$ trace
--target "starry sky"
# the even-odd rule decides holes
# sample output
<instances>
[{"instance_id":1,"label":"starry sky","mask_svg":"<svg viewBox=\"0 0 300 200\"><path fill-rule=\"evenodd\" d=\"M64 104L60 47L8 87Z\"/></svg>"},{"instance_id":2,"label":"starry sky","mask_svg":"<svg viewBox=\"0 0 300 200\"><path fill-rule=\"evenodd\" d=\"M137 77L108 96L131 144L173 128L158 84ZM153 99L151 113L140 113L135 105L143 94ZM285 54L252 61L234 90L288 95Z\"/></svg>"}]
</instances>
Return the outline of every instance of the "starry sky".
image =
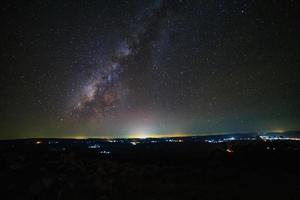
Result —
<instances>
[{"instance_id":1,"label":"starry sky","mask_svg":"<svg viewBox=\"0 0 300 200\"><path fill-rule=\"evenodd\" d=\"M234 0L230 1L220 0L209 1L205 0L104 0L74 1L70 0L20 1L1 1L1 63L0 85L1 89L0 108L0 138L57 137L126 137L134 135L203 134L222 132L241 132L280 129L289 130L300 129L300 38L299 15L297 1L287 0Z\"/></svg>"}]
</instances>

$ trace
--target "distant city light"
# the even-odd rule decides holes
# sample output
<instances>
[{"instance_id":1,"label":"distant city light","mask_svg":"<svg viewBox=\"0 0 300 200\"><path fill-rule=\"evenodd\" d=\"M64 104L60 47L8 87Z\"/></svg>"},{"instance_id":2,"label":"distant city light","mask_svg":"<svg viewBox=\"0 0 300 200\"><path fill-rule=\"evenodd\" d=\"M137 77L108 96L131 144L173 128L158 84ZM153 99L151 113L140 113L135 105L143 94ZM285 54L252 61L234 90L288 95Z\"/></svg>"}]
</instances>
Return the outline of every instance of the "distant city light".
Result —
<instances>
[{"instance_id":1,"label":"distant city light","mask_svg":"<svg viewBox=\"0 0 300 200\"><path fill-rule=\"evenodd\" d=\"M275 129L270 132L279 133L284 133L286 131L282 129Z\"/></svg>"},{"instance_id":2,"label":"distant city light","mask_svg":"<svg viewBox=\"0 0 300 200\"><path fill-rule=\"evenodd\" d=\"M231 138L226 138L223 140L227 141L231 141L236 140L235 137L229 137Z\"/></svg>"},{"instance_id":3,"label":"distant city light","mask_svg":"<svg viewBox=\"0 0 300 200\"><path fill-rule=\"evenodd\" d=\"M131 142L130 143L135 146L136 145L140 142L133 142L135 141Z\"/></svg>"},{"instance_id":4,"label":"distant city light","mask_svg":"<svg viewBox=\"0 0 300 200\"><path fill-rule=\"evenodd\" d=\"M226 152L231 153L235 152L231 149L227 148L226 151Z\"/></svg>"},{"instance_id":5,"label":"distant city light","mask_svg":"<svg viewBox=\"0 0 300 200\"><path fill-rule=\"evenodd\" d=\"M129 138L145 139L149 138L150 136L149 132L148 134L147 131L139 131L129 136Z\"/></svg>"},{"instance_id":6,"label":"distant city light","mask_svg":"<svg viewBox=\"0 0 300 200\"><path fill-rule=\"evenodd\" d=\"M144 134L140 135L138 135L137 138L141 139L145 139L149 137L148 136Z\"/></svg>"},{"instance_id":7,"label":"distant city light","mask_svg":"<svg viewBox=\"0 0 300 200\"><path fill-rule=\"evenodd\" d=\"M58 144L60 142L56 141L48 141L48 144Z\"/></svg>"},{"instance_id":8,"label":"distant city light","mask_svg":"<svg viewBox=\"0 0 300 200\"><path fill-rule=\"evenodd\" d=\"M101 154L110 154L112 152L108 151L103 150L103 151L98 152Z\"/></svg>"},{"instance_id":9,"label":"distant city light","mask_svg":"<svg viewBox=\"0 0 300 200\"><path fill-rule=\"evenodd\" d=\"M78 140L86 139L86 137L82 136L76 136L75 139L80 139Z\"/></svg>"},{"instance_id":10,"label":"distant city light","mask_svg":"<svg viewBox=\"0 0 300 200\"><path fill-rule=\"evenodd\" d=\"M173 142L178 143L179 141L179 143L184 141L180 139L168 139L164 141L169 142Z\"/></svg>"},{"instance_id":11,"label":"distant city light","mask_svg":"<svg viewBox=\"0 0 300 200\"><path fill-rule=\"evenodd\" d=\"M96 144L88 146L88 148L92 149L96 149L100 148L100 145Z\"/></svg>"}]
</instances>

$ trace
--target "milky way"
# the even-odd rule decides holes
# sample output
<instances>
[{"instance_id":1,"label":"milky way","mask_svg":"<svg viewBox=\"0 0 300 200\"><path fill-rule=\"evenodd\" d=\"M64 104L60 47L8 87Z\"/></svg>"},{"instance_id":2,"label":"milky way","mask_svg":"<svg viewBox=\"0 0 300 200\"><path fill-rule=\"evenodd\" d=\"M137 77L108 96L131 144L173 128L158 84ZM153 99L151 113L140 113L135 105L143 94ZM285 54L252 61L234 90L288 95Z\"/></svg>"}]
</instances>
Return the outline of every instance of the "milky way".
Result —
<instances>
[{"instance_id":1,"label":"milky way","mask_svg":"<svg viewBox=\"0 0 300 200\"><path fill-rule=\"evenodd\" d=\"M101 124L101 121L107 117L111 117L116 115L124 102L123 101L128 98L130 88L122 81L126 75L123 70L128 71L132 62L155 40L156 40L159 34L161 22L162 22L171 10L167 5L160 1L157 1L154 5L145 12L141 13L137 21L129 25L129 34L126 35L124 40L118 46L114 54L107 65L99 66L93 74L93 76L84 87L80 94L80 98L73 107L70 115L75 119L93 121Z\"/></svg>"},{"instance_id":2,"label":"milky way","mask_svg":"<svg viewBox=\"0 0 300 200\"><path fill-rule=\"evenodd\" d=\"M84 87L79 100L73 109L71 115L76 118L81 118L96 119L100 120L109 114L116 110L123 98L124 94L124 89L120 81L120 77L122 70L120 65L120 61L130 54L129 49L126 49L126 51L122 51L118 56L117 60L113 62L109 65L100 67L100 72L96 72L94 77L91 78L86 86Z\"/></svg>"}]
</instances>

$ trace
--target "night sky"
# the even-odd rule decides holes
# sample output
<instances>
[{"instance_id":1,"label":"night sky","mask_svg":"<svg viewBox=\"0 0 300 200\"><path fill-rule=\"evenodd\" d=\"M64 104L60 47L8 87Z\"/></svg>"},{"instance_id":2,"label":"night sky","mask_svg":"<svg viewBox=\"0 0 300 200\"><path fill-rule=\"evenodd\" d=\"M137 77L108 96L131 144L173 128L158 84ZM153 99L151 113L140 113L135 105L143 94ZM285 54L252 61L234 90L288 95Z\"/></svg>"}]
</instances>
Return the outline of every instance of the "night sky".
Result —
<instances>
[{"instance_id":1,"label":"night sky","mask_svg":"<svg viewBox=\"0 0 300 200\"><path fill-rule=\"evenodd\" d=\"M187 1L183 0L149 1L142 0L132 1L99 0L77 1L70 0L60 1L13 1L1 2L1 64L0 85L1 89L0 108L0 138L50 137L121 137L145 135L150 136L218 133L216 132L242 132L280 129L287 130L300 129L300 44L299 7L297 1L241 0Z\"/></svg>"}]
</instances>

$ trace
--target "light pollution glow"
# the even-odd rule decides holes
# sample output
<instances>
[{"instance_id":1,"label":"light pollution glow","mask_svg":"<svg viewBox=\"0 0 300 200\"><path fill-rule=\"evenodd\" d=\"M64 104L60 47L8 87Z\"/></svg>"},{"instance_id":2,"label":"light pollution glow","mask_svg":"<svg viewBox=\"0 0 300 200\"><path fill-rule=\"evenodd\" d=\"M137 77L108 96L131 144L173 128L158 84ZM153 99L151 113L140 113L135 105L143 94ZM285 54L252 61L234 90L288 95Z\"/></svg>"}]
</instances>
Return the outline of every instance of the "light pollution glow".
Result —
<instances>
[{"instance_id":1,"label":"light pollution glow","mask_svg":"<svg viewBox=\"0 0 300 200\"><path fill-rule=\"evenodd\" d=\"M81 139L89 139L87 138L102 139L120 138L139 139L156 138L160 138L179 137L197 136L214 135L233 134L237 133L235 132L227 132L223 133L219 132L211 133L205 132L207 133L194 134L190 134L182 132L170 133L160 134L162 133L154 133L149 131L143 130L139 130L141 131L136 131L131 133L126 136L122 137L102 136L85 136L81 135L66 137L64 138ZM268 132L283 133L287 131L287 130L280 129L276 129L274 130L268 130L262 131L267 133ZM247 132L238 132L241 133L249 133ZM261 131L256 131L259 132Z\"/></svg>"}]
</instances>

